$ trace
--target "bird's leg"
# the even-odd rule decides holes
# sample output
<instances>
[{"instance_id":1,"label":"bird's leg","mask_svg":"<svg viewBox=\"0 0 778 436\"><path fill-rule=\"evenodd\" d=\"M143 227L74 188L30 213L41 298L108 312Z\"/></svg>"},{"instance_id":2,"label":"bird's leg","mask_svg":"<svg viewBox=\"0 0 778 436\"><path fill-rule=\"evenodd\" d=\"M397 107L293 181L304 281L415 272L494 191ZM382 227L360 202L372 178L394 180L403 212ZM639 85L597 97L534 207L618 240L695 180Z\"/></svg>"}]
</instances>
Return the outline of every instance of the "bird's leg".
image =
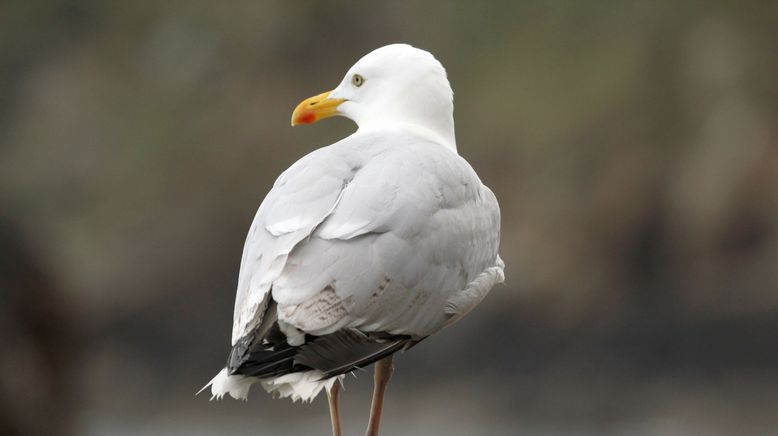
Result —
<instances>
[{"instance_id":1,"label":"bird's leg","mask_svg":"<svg viewBox=\"0 0 778 436\"><path fill-rule=\"evenodd\" d=\"M331 389L327 391L333 436L342 436L339 408L339 402L340 392L342 387L340 379L336 379Z\"/></svg>"},{"instance_id":2,"label":"bird's leg","mask_svg":"<svg viewBox=\"0 0 778 436\"><path fill-rule=\"evenodd\" d=\"M388 383L394 371L393 356L389 356L375 363L374 388L369 421L366 436L378 436L384 396Z\"/></svg>"}]
</instances>

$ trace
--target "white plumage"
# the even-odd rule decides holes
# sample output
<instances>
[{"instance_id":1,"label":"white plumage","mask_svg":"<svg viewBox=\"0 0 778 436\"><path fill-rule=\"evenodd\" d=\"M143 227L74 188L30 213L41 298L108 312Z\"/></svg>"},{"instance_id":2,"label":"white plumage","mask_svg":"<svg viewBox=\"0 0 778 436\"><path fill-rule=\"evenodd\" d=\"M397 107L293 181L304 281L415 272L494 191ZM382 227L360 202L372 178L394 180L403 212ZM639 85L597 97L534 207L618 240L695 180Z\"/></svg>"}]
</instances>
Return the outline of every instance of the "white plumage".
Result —
<instances>
[{"instance_id":1,"label":"white plumage","mask_svg":"<svg viewBox=\"0 0 778 436\"><path fill-rule=\"evenodd\" d=\"M454 136L452 92L442 66L428 53L400 43L378 49L356 63L335 90L326 95L326 102L337 101L337 113L355 120L360 128L352 135L332 145L316 150L296 162L280 176L257 211L244 247L235 305L232 345L238 347L241 341L262 329L269 310L276 310L277 324L289 347L304 347L307 341L345 330L368 334L395 335L419 341L455 321L476 306L496 283L503 282L503 264L499 257L500 215L497 200L466 161L457 154ZM311 401L322 389L330 389L339 375L321 380L323 373L315 368L301 367L280 376L256 378L225 368L209 383L213 396L219 398L228 393L235 398L245 398L252 383L259 381L265 389L284 397ZM358 87L354 75L364 78Z\"/></svg>"}]
</instances>

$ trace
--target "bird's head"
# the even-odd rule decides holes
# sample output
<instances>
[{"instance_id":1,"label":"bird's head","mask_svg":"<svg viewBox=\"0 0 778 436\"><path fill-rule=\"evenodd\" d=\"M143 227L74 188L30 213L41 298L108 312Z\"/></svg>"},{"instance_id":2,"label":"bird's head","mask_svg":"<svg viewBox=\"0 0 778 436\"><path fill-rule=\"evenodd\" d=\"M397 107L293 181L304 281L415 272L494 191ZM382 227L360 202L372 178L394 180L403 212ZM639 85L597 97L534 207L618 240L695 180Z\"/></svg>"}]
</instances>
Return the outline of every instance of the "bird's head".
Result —
<instances>
[{"instance_id":1,"label":"bird's head","mask_svg":"<svg viewBox=\"0 0 778 436\"><path fill-rule=\"evenodd\" d=\"M292 125L307 124L338 115L352 119L361 129L397 125L410 125L430 131L454 147L453 94L444 69L440 62L429 52L404 44L392 44L375 50L366 55L350 68L340 83L334 90L306 99L297 106L292 115Z\"/></svg>"}]
</instances>

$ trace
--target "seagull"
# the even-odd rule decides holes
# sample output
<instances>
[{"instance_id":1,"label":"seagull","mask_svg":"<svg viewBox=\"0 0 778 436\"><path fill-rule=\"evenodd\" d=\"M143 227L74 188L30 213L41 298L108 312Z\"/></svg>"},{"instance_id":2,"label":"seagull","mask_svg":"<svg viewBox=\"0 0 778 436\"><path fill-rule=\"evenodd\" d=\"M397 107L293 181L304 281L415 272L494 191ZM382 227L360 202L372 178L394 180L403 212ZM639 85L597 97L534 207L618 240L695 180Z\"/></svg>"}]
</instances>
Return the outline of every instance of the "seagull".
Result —
<instances>
[{"instance_id":1,"label":"seagull","mask_svg":"<svg viewBox=\"0 0 778 436\"><path fill-rule=\"evenodd\" d=\"M235 304L231 346L226 365L203 389L211 387L212 399L229 395L236 399L246 399L251 384L258 383L274 396L310 402L324 389L328 395L333 436L341 436L339 401L344 375L375 363L374 388L366 436L378 436L385 390L394 370L393 356L457 321L479 304L495 284L504 282L504 262L499 258L500 210L495 196L456 149L453 114L453 94L444 67L431 53L405 44L394 44L375 49L352 66L335 89L304 100L293 111L291 125L310 124L334 116L346 116L358 125L356 132L337 142L309 153L281 174L259 207L244 245Z\"/></svg>"}]
</instances>

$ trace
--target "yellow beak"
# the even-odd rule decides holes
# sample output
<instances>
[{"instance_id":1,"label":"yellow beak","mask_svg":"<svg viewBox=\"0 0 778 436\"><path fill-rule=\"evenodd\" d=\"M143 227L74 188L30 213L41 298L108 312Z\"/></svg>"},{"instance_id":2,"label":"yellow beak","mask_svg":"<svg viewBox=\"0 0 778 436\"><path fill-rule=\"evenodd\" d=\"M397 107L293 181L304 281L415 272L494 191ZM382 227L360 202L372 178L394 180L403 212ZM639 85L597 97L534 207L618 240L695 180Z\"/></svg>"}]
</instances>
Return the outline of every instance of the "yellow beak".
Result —
<instances>
[{"instance_id":1,"label":"yellow beak","mask_svg":"<svg viewBox=\"0 0 778 436\"><path fill-rule=\"evenodd\" d=\"M344 99L330 99L328 98L332 91L329 91L309 98L303 101L297 106L293 112L291 120L291 126L302 124L311 124L317 121L334 116L338 114L337 107L346 100Z\"/></svg>"}]
</instances>

